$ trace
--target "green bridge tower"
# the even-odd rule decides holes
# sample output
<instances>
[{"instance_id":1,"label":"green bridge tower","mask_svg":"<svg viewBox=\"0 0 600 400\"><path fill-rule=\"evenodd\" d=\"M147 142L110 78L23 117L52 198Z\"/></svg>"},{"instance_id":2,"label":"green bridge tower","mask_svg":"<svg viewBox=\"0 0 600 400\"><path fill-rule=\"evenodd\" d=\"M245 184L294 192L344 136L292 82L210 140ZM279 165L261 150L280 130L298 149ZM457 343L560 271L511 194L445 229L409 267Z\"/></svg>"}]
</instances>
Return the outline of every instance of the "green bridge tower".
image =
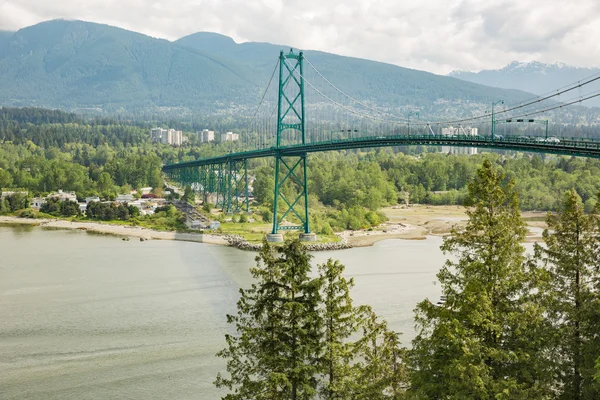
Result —
<instances>
[{"instance_id":1,"label":"green bridge tower","mask_svg":"<svg viewBox=\"0 0 600 400\"><path fill-rule=\"evenodd\" d=\"M316 241L316 235L310 232L309 217L307 170L307 157L305 152L292 156L282 157L280 147L295 144L306 144L305 125L304 71L303 66L304 57L302 52L296 54L291 50L287 55L281 50L279 60L279 78L278 109L275 163L275 178L273 220L273 230L266 238L272 242L279 242L284 240L281 231L292 230L301 230L300 239L306 241ZM288 215L298 224L281 224Z\"/></svg>"}]
</instances>

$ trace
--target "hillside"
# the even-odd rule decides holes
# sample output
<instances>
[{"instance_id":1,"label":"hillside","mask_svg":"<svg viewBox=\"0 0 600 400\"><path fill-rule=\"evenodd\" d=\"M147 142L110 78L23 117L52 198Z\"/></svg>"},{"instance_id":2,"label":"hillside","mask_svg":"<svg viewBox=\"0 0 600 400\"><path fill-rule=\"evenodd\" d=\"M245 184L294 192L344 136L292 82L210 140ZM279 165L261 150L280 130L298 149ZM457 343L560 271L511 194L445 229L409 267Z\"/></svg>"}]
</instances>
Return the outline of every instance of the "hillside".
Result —
<instances>
[{"instance_id":1,"label":"hillside","mask_svg":"<svg viewBox=\"0 0 600 400\"><path fill-rule=\"evenodd\" d=\"M0 34L0 106L39 106L79 111L93 110L111 113L145 113L160 110L175 115L247 114L254 109L270 75L280 50L288 50L289 46L253 42L237 44L231 38L213 33L197 33L172 42L105 25L79 21L52 20L13 32ZM496 89L452 78L368 60L347 57L316 51L306 51L307 58L336 85L352 96L379 106L388 107L401 116L409 110L419 109L422 117L461 116L488 110L491 102L500 99L513 103L532 96L527 93L515 90Z\"/></svg>"},{"instance_id":2,"label":"hillside","mask_svg":"<svg viewBox=\"0 0 600 400\"><path fill-rule=\"evenodd\" d=\"M571 66L561 63L547 64L539 62L517 62L515 61L500 69L492 70L484 70L479 72L459 71L452 71L449 76L471 82L494 87L509 89L517 89L541 95L593 75L600 73L600 68L582 68ZM600 89L600 83L591 84L586 88L586 92ZM586 105L590 105L600 106L600 99L592 99Z\"/></svg>"},{"instance_id":3,"label":"hillside","mask_svg":"<svg viewBox=\"0 0 600 400\"><path fill-rule=\"evenodd\" d=\"M516 102L532 96L529 94L513 90L499 90L447 77L379 62L343 56L317 51L306 50L305 55L319 71L337 86L353 97L363 100L369 100L379 105L399 107L407 106L419 108L431 114L435 113L438 106L433 103L441 99L482 104L487 104L500 98ZM197 50L230 63L242 63L255 70L260 74L263 82L267 82L280 51L289 49L290 46L251 42L237 44L231 38L213 33L200 32L182 38L174 43Z\"/></svg>"},{"instance_id":4,"label":"hillside","mask_svg":"<svg viewBox=\"0 0 600 400\"><path fill-rule=\"evenodd\" d=\"M227 101L238 97L253 100L259 88L248 77L196 51L176 46L167 41L109 26L78 21L67 21L57 20L43 23L20 30L5 40L4 51L0 53L0 78L3 89L0 93L0 101L5 105L31 105L74 109L87 108L115 109L122 107L131 110L153 107L187 107L206 108L218 101Z\"/></svg>"}]
</instances>

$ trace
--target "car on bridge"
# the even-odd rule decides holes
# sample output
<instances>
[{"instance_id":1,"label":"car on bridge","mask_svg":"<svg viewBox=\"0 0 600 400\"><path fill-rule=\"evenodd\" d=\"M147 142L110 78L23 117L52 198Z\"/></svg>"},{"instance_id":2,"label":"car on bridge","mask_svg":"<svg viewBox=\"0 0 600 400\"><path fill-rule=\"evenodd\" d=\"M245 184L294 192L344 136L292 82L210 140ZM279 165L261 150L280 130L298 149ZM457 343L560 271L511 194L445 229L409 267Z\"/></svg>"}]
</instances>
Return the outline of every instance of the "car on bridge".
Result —
<instances>
[{"instance_id":1,"label":"car on bridge","mask_svg":"<svg viewBox=\"0 0 600 400\"><path fill-rule=\"evenodd\" d=\"M548 137L548 138L544 140L549 143L560 143L560 139L559 139L555 137Z\"/></svg>"}]
</instances>

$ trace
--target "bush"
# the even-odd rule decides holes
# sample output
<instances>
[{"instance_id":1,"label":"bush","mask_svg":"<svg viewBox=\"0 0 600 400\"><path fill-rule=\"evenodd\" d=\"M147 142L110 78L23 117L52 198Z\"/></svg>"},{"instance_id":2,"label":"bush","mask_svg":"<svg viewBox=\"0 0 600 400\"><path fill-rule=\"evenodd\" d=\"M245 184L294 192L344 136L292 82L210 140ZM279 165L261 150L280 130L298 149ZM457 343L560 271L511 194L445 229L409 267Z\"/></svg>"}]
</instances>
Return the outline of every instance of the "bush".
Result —
<instances>
[{"instance_id":1,"label":"bush","mask_svg":"<svg viewBox=\"0 0 600 400\"><path fill-rule=\"evenodd\" d=\"M328 222L324 222L319 232L320 234L325 235L333 235L334 233L333 229L332 228Z\"/></svg>"},{"instance_id":2,"label":"bush","mask_svg":"<svg viewBox=\"0 0 600 400\"><path fill-rule=\"evenodd\" d=\"M265 208L261 210L260 214L264 222L269 223L273 222L273 215L272 211L266 208Z\"/></svg>"},{"instance_id":3,"label":"bush","mask_svg":"<svg viewBox=\"0 0 600 400\"><path fill-rule=\"evenodd\" d=\"M248 216L245 214L240 214L239 221L239 223L247 223L248 221Z\"/></svg>"},{"instance_id":4,"label":"bush","mask_svg":"<svg viewBox=\"0 0 600 400\"><path fill-rule=\"evenodd\" d=\"M36 216L34 210L30 208L28 208L21 211L18 216L21 218L35 218Z\"/></svg>"}]
</instances>

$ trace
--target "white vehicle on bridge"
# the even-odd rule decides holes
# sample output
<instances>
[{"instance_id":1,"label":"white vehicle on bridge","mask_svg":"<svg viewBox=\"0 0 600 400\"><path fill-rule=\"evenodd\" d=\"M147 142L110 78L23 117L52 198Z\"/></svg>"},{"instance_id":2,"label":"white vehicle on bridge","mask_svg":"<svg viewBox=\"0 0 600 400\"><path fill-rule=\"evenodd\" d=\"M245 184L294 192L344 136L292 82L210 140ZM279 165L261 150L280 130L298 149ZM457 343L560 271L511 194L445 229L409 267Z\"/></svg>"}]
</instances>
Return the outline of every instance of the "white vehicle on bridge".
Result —
<instances>
[{"instance_id":1,"label":"white vehicle on bridge","mask_svg":"<svg viewBox=\"0 0 600 400\"><path fill-rule=\"evenodd\" d=\"M559 139L555 137L548 137L548 138L544 140L549 143L560 143L560 139Z\"/></svg>"}]
</instances>

